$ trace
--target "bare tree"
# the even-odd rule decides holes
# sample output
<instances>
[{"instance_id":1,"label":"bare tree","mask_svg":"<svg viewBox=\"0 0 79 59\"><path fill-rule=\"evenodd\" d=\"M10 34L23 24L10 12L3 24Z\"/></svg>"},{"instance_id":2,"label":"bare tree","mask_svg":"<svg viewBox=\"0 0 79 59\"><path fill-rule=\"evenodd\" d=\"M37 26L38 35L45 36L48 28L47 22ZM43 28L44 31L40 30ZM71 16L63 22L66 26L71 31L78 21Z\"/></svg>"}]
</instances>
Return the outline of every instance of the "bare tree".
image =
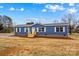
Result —
<instances>
[{"instance_id":1,"label":"bare tree","mask_svg":"<svg viewBox=\"0 0 79 59\"><path fill-rule=\"evenodd\" d=\"M12 23L12 19L8 16L4 15L3 18L3 20L4 26L9 27L13 27Z\"/></svg>"},{"instance_id":2,"label":"bare tree","mask_svg":"<svg viewBox=\"0 0 79 59\"><path fill-rule=\"evenodd\" d=\"M69 34L72 34L73 31L75 26L76 26L76 22L77 22L75 15L71 14L68 14L64 15L64 17L60 20L64 23L68 23L69 29Z\"/></svg>"}]
</instances>

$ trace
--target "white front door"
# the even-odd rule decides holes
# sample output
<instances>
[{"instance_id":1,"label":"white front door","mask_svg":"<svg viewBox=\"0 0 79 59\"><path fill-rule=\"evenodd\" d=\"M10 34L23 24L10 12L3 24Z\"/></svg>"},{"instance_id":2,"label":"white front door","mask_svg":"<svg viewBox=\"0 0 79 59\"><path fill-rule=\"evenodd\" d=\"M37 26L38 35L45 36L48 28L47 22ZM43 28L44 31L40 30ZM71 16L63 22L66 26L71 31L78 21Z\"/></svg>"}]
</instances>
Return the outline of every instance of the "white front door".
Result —
<instances>
[{"instance_id":1,"label":"white front door","mask_svg":"<svg viewBox=\"0 0 79 59\"><path fill-rule=\"evenodd\" d=\"M30 32L30 28L28 28L28 34L32 33Z\"/></svg>"},{"instance_id":2,"label":"white front door","mask_svg":"<svg viewBox=\"0 0 79 59\"><path fill-rule=\"evenodd\" d=\"M35 33L35 27L32 27L32 34Z\"/></svg>"}]
</instances>

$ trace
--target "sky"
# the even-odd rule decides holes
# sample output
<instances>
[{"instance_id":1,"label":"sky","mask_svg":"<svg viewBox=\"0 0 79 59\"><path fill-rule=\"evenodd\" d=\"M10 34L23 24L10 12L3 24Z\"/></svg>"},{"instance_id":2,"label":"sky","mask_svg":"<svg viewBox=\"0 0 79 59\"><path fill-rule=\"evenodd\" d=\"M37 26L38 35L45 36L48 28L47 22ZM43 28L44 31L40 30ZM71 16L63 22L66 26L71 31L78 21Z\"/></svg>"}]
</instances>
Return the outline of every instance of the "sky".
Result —
<instances>
[{"instance_id":1,"label":"sky","mask_svg":"<svg viewBox=\"0 0 79 59\"><path fill-rule=\"evenodd\" d=\"M51 23L56 21L56 20L60 21L63 16L64 15L69 13L72 14L76 15L78 18L79 14L79 4L77 3L0 3L0 15L6 15L12 18L14 24L24 24L31 21L36 23L40 23L38 22L43 23Z\"/></svg>"}]
</instances>

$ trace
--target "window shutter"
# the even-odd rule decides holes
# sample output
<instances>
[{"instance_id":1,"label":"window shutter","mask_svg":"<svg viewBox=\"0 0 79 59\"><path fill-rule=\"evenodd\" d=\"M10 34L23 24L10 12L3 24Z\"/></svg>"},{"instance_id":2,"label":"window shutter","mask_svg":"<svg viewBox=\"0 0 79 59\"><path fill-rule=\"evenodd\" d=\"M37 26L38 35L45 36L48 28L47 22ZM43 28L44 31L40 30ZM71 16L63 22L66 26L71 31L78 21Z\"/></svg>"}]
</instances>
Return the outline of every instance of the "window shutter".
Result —
<instances>
[{"instance_id":1,"label":"window shutter","mask_svg":"<svg viewBox=\"0 0 79 59\"><path fill-rule=\"evenodd\" d=\"M19 28L19 32L21 32L21 28Z\"/></svg>"},{"instance_id":2,"label":"window shutter","mask_svg":"<svg viewBox=\"0 0 79 59\"><path fill-rule=\"evenodd\" d=\"M46 27L44 27L44 32L46 32Z\"/></svg>"},{"instance_id":3,"label":"window shutter","mask_svg":"<svg viewBox=\"0 0 79 59\"><path fill-rule=\"evenodd\" d=\"M39 28L37 28L37 32L39 32Z\"/></svg>"},{"instance_id":4,"label":"window shutter","mask_svg":"<svg viewBox=\"0 0 79 59\"><path fill-rule=\"evenodd\" d=\"M15 32L17 32L17 28L15 28Z\"/></svg>"},{"instance_id":5,"label":"window shutter","mask_svg":"<svg viewBox=\"0 0 79 59\"><path fill-rule=\"evenodd\" d=\"M56 27L54 27L54 32L56 32Z\"/></svg>"},{"instance_id":6,"label":"window shutter","mask_svg":"<svg viewBox=\"0 0 79 59\"><path fill-rule=\"evenodd\" d=\"M65 27L63 27L63 32L65 32Z\"/></svg>"},{"instance_id":7,"label":"window shutter","mask_svg":"<svg viewBox=\"0 0 79 59\"><path fill-rule=\"evenodd\" d=\"M26 32L26 28L24 28L24 32Z\"/></svg>"}]
</instances>

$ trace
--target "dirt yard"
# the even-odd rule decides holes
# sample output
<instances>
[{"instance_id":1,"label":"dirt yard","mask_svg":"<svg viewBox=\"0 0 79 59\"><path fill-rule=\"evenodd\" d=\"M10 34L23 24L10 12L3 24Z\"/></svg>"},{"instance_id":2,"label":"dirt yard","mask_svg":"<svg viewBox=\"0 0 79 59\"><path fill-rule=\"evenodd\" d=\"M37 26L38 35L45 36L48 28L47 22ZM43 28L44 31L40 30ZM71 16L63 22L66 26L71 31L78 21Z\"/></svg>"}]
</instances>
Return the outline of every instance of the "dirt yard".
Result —
<instances>
[{"instance_id":1,"label":"dirt yard","mask_svg":"<svg viewBox=\"0 0 79 59\"><path fill-rule=\"evenodd\" d=\"M12 36L12 34L0 34L0 55L3 56L77 56L78 55L79 57L79 35L78 34L74 34L70 36L68 37L70 38L44 38L40 37L42 38L38 37L40 38L35 37L37 38L32 38L18 37Z\"/></svg>"}]
</instances>

